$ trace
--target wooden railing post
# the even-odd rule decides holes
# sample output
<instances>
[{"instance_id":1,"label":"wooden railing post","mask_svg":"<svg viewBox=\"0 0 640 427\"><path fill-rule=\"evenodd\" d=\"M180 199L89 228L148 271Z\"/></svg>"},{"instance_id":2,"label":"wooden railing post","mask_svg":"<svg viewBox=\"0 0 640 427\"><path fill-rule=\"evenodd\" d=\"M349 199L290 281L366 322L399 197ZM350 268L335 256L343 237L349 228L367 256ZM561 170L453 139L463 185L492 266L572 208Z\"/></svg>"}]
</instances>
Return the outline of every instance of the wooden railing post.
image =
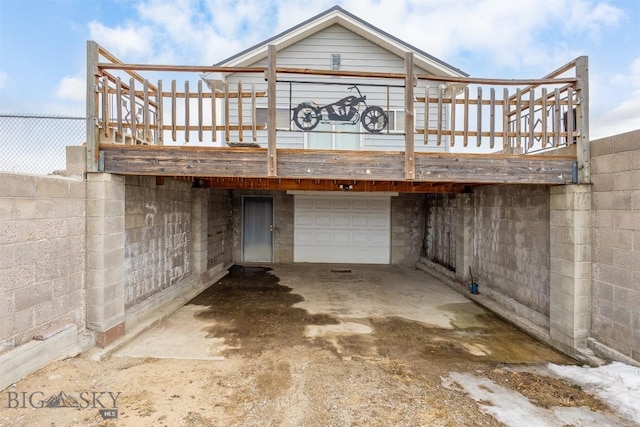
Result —
<instances>
[{"instance_id":1,"label":"wooden railing post","mask_svg":"<svg viewBox=\"0 0 640 427\"><path fill-rule=\"evenodd\" d=\"M276 98L276 49L276 45L268 45L268 51L267 82L267 97L268 104L267 115L268 161L268 167L267 176L277 176L276 120L277 107Z\"/></svg>"},{"instance_id":2,"label":"wooden railing post","mask_svg":"<svg viewBox=\"0 0 640 427\"><path fill-rule=\"evenodd\" d=\"M581 56L576 59L576 76L578 79L576 89L576 97L578 101L576 107L576 122L579 134L577 140L578 183L587 184L591 182L590 171L590 150L589 127L589 90L588 67L588 56ZM573 141L570 134L567 141Z\"/></svg>"},{"instance_id":3,"label":"wooden railing post","mask_svg":"<svg viewBox=\"0 0 640 427\"><path fill-rule=\"evenodd\" d=\"M405 133L405 180L415 180L415 166L414 143L414 60L412 52L407 52L404 59L405 67L405 82L404 99L405 121L404 125ZM425 123L425 133L428 128L427 123ZM427 113L427 121L428 119L428 111Z\"/></svg>"},{"instance_id":4,"label":"wooden railing post","mask_svg":"<svg viewBox=\"0 0 640 427\"><path fill-rule=\"evenodd\" d=\"M86 97L86 172L99 172L99 143L98 139L99 133L97 128L99 95L97 90L99 74L98 68L99 56L98 44L93 41L87 41L87 74Z\"/></svg>"}]
</instances>

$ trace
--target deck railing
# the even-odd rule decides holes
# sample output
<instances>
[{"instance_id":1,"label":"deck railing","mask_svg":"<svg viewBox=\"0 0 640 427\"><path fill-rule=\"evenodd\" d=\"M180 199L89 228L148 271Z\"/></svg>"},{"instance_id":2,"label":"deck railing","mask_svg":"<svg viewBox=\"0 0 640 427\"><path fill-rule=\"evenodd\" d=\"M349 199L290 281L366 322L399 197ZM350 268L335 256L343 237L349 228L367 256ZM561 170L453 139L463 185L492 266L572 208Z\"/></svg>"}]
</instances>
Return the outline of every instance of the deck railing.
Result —
<instances>
[{"instance_id":1,"label":"deck railing","mask_svg":"<svg viewBox=\"0 0 640 427\"><path fill-rule=\"evenodd\" d=\"M432 76L418 76L420 78L443 83L437 86L427 86L425 93L415 100L425 104L425 122L430 126L416 130L424 136L424 143L429 143L428 136L435 136L436 145L485 147L492 151L497 147L513 153L527 153L565 146L576 141L577 137L584 131L585 124L578 125L578 120L583 118L582 90L578 87L579 79L575 76L561 76L575 70L580 58L568 64L550 75L538 80L509 80L453 78L436 78ZM427 112L436 117L449 117L449 120L428 120Z\"/></svg>"},{"instance_id":2,"label":"deck railing","mask_svg":"<svg viewBox=\"0 0 640 427\"><path fill-rule=\"evenodd\" d=\"M510 80L443 77L428 75L414 75L413 54L406 53L404 73L383 73L298 69L276 67L276 48L269 45L267 67L208 67L125 64L91 40L88 44L87 131L88 155L88 171L98 171L99 145L103 143L150 145L197 142L233 142L242 144L263 141L266 130L268 176L277 176L276 112L278 104L276 98L278 77L292 74L317 83L322 78L387 81L394 80L393 87L403 86L404 130L404 134L405 179L413 179L415 168L415 143L444 148L448 151L526 154L576 144L579 167L579 182L589 182L588 95L587 57L580 57L539 80ZM266 90L257 90L255 83L238 82L222 84L204 83L201 73L249 73L266 82ZM197 82L172 79L166 85L161 78L153 82L141 76L138 72L158 72L197 75ZM266 98L266 122L257 118L258 105L264 107ZM426 88L416 90L416 82L426 81ZM424 117L414 117L417 110ZM289 131L298 130L289 125Z\"/></svg>"}]
</instances>

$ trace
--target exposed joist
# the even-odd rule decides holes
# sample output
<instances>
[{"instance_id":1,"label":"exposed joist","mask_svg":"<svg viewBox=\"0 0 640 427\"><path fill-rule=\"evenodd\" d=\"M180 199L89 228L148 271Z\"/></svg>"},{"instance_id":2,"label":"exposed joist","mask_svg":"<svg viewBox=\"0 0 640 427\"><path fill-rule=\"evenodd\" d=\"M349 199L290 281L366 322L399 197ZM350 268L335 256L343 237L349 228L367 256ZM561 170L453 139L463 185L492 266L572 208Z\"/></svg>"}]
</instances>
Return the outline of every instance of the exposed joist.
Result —
<instances>
[{"instance_id":1,"label":"exposed joist","mask_svg":"<svg viewBox=\"0 0 640 427\"><path fill-rule=\"evenodd\" d=\"M350 192L391 192L414 193L458 193L464 191L464 186L460 184L441 183L443 184L388 181L370 181L336 180L294 179L268 178L199 178L199 185L204 188L221 189L266 190L330 191L344 192L344 185L349 185L351 188Z\"/></svg>"}]
</instances>

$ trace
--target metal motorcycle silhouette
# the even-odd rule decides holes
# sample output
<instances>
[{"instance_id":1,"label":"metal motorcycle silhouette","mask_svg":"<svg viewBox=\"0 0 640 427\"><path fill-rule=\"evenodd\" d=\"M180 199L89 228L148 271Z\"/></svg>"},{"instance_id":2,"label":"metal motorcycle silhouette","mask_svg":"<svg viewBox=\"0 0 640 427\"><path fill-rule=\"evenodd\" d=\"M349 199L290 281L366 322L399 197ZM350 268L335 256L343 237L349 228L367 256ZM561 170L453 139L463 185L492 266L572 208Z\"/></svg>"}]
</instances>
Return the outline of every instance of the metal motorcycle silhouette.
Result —
<instances>
[{"instance_id":1,"label":"metal motorcycle silhouette","mask_svg":"<svg viewBox=\"0 0 640 427\"><path fill-rule=\"evenodd\" d=\"M358 96L350 95L328 105L321 106L312 101L300 103L293 111L293 119L297 127L304 131L310 131L316 127L320 122L325 123L341 123L354 125L361 121L364 128L371 133L379 133L386 128L388 121L387 115L381 107L377 106L368 106L366 102L366 95L362 95L358 87L354 85L347 88L350 90L356 89ZM360 115L361 106L365 107Z\"/></svg>"}]
</instances>

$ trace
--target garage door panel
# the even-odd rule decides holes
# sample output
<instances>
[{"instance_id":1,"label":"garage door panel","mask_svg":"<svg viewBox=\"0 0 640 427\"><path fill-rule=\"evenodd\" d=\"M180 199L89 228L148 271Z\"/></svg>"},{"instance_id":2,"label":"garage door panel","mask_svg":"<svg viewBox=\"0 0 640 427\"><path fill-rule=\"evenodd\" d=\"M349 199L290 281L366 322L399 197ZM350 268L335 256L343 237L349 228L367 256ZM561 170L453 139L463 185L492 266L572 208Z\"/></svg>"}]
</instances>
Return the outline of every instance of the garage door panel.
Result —
<instances>
[{"instance_id":1,"label":"garage door panel","mask_svg":"<svg viewBox=\"0 0 640 427\"><path fill-rule=\"evenodd\" d=\"M313 230L299 230L295 233L294 240L294 245L304 245L314 240L314 234Z\"/></svg>"},{"instance_id":2,"label":"garage door panel","mask_svg":"<svg viewBox=\"0 0 640 427\"><path fill-rule=\"evenodd\" d=\"M350 210L351 208L351 201L348 199L342 198L338 198L340 199L332 199L332 208L338 210L342 209L346 210Z\"/></svg>"},{"instance_id":3,"label":"garage door panel","mask_svg":"<svg viewBox=\"0 0 640 427\"><path fill-rule=\"evenodd\" d=\"M385 236L378 234L372 234L371 237L370 243L373 245L380 246L388 246L390 242L389 237L390 236Z\"/></svg>"},{"instance_id":4,"label":"garage door panel","mask_svg":"<svg viewBox=\"0 0 640 427\"><path fill-rule=\"evenodd\" d=\"M362 217L353 217L352 220L352 224L353 228L366 229L370 227L371 222L370 218Z\"/></svg>"},{"instance_id":5,"label":"garage door panel","mask_svg":"<svg viewBox=\"0 0 640 427\"><path fill-rule=\"evenodd\" d=\"M373 239L372 238L371 233L365 232L352 232L351 235L351 241L353 245L362 246L369 246Z\"/></svg>"},{"instance_id":6,"label":"garage door panel","mask_svg":"<svg viewBox=\"0 0 640 427\"><path fill-rule=\"evenodd\" d=\"M389 200L380 200L372 199L370 202L370 209L373 210L384 211L388 211L389 209Z\"/></svg>"},{"instance_id":7,"label":"garage door panel","mask_svg":"<svg viewBox=\"0 0 640 427\"><path fill-rule=\"evenodd\" d=\"M312 215L297 215L295 219L295 225L301 227L309 227L313 226L314 222L314 219Z\"/></svg>"},{"instance_id":8,"label":"garage door panel","mask_svg":"<svg viewBox=\"0 0 640 427\"><path fill-rule=\"evenodd\" d=\"M381 215L372 215L367 219L369 219L371 227L378 228L388 229L389 227L389 219L387 216Z\"/></svg>"},{"instance_id":9,"label":"garage door panel","mask_svg":"<svg viewBox=\"0 0 640 427\"><path fill-rule=\"evenodd\" d=\"M368 210L371 203L371 201L367 199L364 200L354 199L351 204L351 208L355 210Z\"/></svg>"},{"instance_id":10,"label":"garage door panel","mask_svg":"<svg viewBox=\"0 0 640 427\"><path fill-rule=\"evenodd\" d=\"M389 196L381 197L317 196L295 195L294 262L364 263L388 264L390 259L390 200Z\"/></svg>"},{"instance_id":11,"label":"garage door panel","mask_svg":"<svg viewBox=\"0 0 640 427\"><path fill-rule=\"evenodd\" d=\"M333 216L333 225L337 227L349 227L351 224L351 220L352 216L347 214L342 213L338 213Z\"/></svg>"},{"instance_id":12,"label":"garage door panel","mask_svg":"<svg viewBox=\"0 0 640 427\"><path fill-rule=\"evenodd\" d=\"M333 205L332 200L324 199L319 199L312 201L312 208L316 209L325 210L331 210L335 207Z\"/></svg>"},{"instance_id":13,"label":"garage door panel","mask_svg":"<svg viewBox=\"0 0 640 427\"><path fill-rule=\"evenodd\" d=\"M300 199L296 199L296 207L300 209L313 209L314 207L314 201L313 199L303 198L298 198Z\"/></svg>"},{"instance_id":14,"label":"garage door panel","mask_svg":"<svg viewBox=\"0 0 640 427\"><path fill-rule=\"evenodd\" d=\"M333 224L333 219L331 215L329 214L318 214L320 215L316 215L312 218L314 218L313 224L317 226L324 227L329 227Z\"/></svg>"},{"instance_id":15,"label":"garage door panel","mask_svg":"<svg viewBox=\"0 0 640 427\"><path fill-rule=\"evenodd\" d=\"M332 243L336 244L345 245L350 245L351 243L351 236L347 233L339 232L336 232L332 233Z\"/></svg>"}]
</instances>

